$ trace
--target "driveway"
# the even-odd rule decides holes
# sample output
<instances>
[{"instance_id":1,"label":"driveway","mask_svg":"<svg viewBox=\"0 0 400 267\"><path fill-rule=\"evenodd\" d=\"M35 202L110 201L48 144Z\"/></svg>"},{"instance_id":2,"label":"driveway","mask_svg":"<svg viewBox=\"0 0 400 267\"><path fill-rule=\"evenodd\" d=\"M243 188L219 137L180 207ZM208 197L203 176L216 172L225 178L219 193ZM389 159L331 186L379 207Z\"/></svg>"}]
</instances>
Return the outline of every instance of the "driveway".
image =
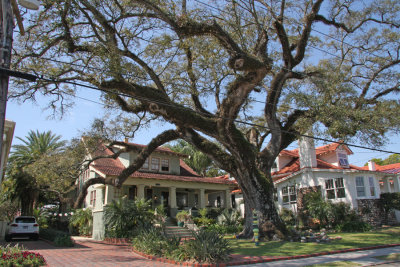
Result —
<instances>
[{"instance_id":1,"label":"driveway","mask_svg":"<svg viewBox=\"0 0 400 267\"><path fill-rule=\"evenodd\" d=\"M59 248L41 240L37 241L25 240L15 240L10 243L0 241L0 245L12 244L13 245L18 244L30 251L34 251L43 255L48 265L46 265L51 267L74 266L94 266L98 267L117 266L141 266L139 267L150 266L158 267L165 266L177 266L170 264L157 262L148 260L130 251L129 246L117 245L112 245L97 243L89 241L76 241L75 247L69 248Z\"/></svg>"}]
</instances>

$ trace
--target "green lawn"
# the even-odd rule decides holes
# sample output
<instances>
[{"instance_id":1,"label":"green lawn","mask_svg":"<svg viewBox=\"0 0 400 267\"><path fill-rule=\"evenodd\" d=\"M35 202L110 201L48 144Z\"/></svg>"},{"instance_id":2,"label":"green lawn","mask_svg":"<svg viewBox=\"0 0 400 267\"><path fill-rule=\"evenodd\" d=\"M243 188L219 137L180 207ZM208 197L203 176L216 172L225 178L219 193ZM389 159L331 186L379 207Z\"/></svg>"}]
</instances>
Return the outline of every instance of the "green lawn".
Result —
<instances>
[{"instance_id":1,"label":"green lawn","mask_svg":"<svg viewBox=\"0 0 400 267\"><path fill-rule=\"evenodd\" d=\"M257 248L252 241L246 240L239 240L232 238L228 238L233 249L233 253L237 254L253 256L291 256L338 250L364 247L387 244L400 243L400 227L391 227L364 233L349 233L329 234L330 237L342 236L342 240L333 240L330 244L312 243L288 242L279 242L275 241L267 242L260 242L260 244Z\"/></svg>"}]
</instances>

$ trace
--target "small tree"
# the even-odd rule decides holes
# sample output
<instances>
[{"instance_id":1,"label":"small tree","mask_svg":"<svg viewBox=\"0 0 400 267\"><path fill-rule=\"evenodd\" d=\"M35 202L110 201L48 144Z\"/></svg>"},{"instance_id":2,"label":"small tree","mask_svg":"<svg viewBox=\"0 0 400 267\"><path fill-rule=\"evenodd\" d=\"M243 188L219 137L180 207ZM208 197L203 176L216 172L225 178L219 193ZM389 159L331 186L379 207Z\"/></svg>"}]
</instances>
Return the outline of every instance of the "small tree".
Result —
<instances>
[{"instance_id":1,"label":"small tree","mask_svg":"<svg viewBox=\"0 0 400 267\"><path fill-rule=\"evenodd\" d=\"M92 210L87 208L85 209L77 209L73 214L70 219L70 224L75 227L77 227L80 235L86 236L90 236L92 233L92 221L93 223Z\"/></svg>"},{"instance_id":2,"label":"small tree","mask_svg":"<svg viewBox=\"0 0 400 267\"><path fill-rule=\"evenodd\" d=\"M384 212L385 215L385 219L387 222L388 218L389 212L395 209L400 210L400 194L399 192L395 192L393 193L383 193L380 195L379 204L379 205Z\"/></svg>"}]
</instances>

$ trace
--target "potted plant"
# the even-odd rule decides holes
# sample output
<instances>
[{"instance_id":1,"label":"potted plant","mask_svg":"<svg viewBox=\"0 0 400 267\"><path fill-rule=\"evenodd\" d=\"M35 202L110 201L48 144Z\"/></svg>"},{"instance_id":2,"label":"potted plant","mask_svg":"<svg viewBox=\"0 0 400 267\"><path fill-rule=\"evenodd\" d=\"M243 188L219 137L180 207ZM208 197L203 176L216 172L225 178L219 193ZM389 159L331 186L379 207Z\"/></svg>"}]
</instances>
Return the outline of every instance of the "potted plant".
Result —
<instances>
[{"instance_id":1,"label":"potted plant","mask_svg":"<svg viewBox=\"0 0 400 267\"><path fill-rule=\"evenodd\" d=\"M188 211L184 210L181 211L176 214L176 218L178 223L178 226L182 227L184 226L184 222L187 221L190 215L189 215Z\"/></svg>"}]
</instances>

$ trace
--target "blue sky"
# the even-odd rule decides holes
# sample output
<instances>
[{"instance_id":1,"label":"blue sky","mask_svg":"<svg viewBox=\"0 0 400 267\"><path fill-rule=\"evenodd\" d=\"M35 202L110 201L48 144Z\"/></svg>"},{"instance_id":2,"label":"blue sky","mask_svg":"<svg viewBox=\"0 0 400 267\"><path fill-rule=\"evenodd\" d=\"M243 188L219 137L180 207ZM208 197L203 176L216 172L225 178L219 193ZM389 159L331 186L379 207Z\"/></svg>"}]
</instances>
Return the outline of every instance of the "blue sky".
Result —
<instances>
[{"instance_id":1,"label":"blue sky","mask_svg":"<svg viewBox=\"0 0 400 267\"><path fill-rule=\"evenodd\" d=\"M61 120L57 119L48 119L53 113L49 110L43 110L47 103L43 98L39 97L37 103L26 102L21 104L11 101L7 103L6 119L16 122L13 144L21 143L15 137L25 137L30 130L38 130L42 132L50 130L54 133L62 136L64 140L69 140L75 137L79 137L83 131L89 128L93 119L101 117L104 112L102 105L78 98L75 98L75 105L64 116ZM354 155L350 156L350 163L361 166L371 158L385 158L391 154L378 152L351 147ZM134 140L129 141L142 144L147 143L158 133L167 128L157 124L149 129L143 130L137 133ZM389 144L384 147L379 148L397 152L400 152L400 139L398 135L395 135L390 138ZM95 101L99 101L98 99L99 93L91 91L78 92L78 96ZM297 143L292 143L288 149L293 149L297 147ZM316 143L317 146L322 144Z\"/></svg>"}]
</instances>

